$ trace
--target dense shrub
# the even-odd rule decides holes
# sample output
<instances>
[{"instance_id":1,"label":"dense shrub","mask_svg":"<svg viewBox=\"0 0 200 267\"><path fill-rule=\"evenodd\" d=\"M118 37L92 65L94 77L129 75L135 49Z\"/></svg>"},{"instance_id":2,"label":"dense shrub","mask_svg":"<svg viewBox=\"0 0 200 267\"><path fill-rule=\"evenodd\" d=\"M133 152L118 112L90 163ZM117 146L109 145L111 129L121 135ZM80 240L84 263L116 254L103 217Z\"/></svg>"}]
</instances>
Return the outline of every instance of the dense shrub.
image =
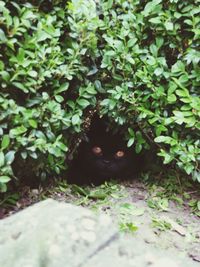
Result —
<instances>
[{"instance_id":1,"label":"dense shrub","mask_svg":"<svg viewBox=\"0 0 200 267\"><path fill-rule=\"evenodd\" d=\"M106 0L102 1L85 0L59 1L10 1L0 1L0 133L1 139L0 162L0 186L2 192L6 191L6 183L16 176L11 167L19 165L18 179L24 175L26 167L40 177L59 175L66 166L66 155L76 133L80 133L88 111L100 106L100 112L106 115L119 126L123 125L124 133L129 146L135 144L135 148L138 153L154 144L158 146L158 155L162 157L165 164L173 163L196 180L200 181L199 161L200 157L200 121L200 95L199 91L200 79L200 53L199 49L200 33L200 1L163 0L143 1Z\"/></svg>"}]
</instances>

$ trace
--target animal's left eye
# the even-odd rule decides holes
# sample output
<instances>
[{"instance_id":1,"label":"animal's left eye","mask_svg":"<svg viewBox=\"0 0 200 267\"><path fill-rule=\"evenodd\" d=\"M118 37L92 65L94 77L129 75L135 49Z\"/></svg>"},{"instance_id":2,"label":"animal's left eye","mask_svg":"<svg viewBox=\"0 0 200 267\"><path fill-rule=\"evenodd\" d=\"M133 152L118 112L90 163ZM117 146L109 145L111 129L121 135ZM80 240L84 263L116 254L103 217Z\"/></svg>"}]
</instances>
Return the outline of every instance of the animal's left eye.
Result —
<instances>
[{"instance_id":1,"label":"animal's left eye","mask_svg":"<svg viewBox=\"0 0 200 267\"><path fill-rule=\"evenodd\" d=\"M124 151L119 150L119 151L116 152L115 155L117 158L121 158L124 157L125 154Z\"/></svg>"},{"instance_id":2,"label":"animal's left eye","mask_svg":"<svg viewBox=\"0 0 200 267\"><path fill-rule=\"evenodd\" d=\"M102 149L100 147L96 146L92 148L93 153L97 155L101 155L102 153Z\"/></svg>"}]
</instances>

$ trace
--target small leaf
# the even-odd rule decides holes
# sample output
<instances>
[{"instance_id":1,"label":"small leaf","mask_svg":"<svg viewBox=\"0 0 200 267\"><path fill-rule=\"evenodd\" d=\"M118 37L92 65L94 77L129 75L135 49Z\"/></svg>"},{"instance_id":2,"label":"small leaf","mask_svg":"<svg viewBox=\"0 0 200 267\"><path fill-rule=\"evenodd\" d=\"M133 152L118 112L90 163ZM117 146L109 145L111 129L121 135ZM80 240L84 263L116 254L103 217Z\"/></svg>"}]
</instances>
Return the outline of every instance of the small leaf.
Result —
<instances>
[{"instance_id":1,"label":"small leaf","mask_svg":"<svg viewBox=\"0 0 200 267\"><path fill-rule=\"evenodd\" d=\"M135 135L135 134L132 128L128 128L128 131L131 137L134 137Z\"/></svg>"},{"instance_id":2,"label":"small leaf","mask_svg":"<svg viewBox=\"0 0 200 267\"><path fill-rule=\"evenodd\" d=\"M38 75L38 73L36 71L32 70L28 72L29 76L34 77L32 78L36 78Z\"/></svg>"},{"instance_id":3,"label":"small leaf","mask_svg":"<svg viewBox=\"0 0 200 267\"><path fill-rule=\"evenodd\" d=\"M26 132L27 130L27 128L22 125L23 126L20 126L10 130L10 137L13 136L11 137L15 136L20 135Z\"/></svg>"},{"instance_id":4,"label":"small leaf","mask_svg":"<svg viewBox=\"0 0 200 267\"><path fill-rule=\"evenodd\" d=\"M150 22L154 24L160 24L161 22L160 18L158 17L153 18L149 19L149 23Z\"/></svg>"},{"instance_id":5,"label":"small leaf","mask_svg":"<svg viewBox=\"0 0 200 267\"><path fill-rule=\"evenodd\" d=\"M159 136L157 137L153 140L157 143L165 142L167 137L168 140L168 137L164 136Z\"/></svg>"},{"instance_id":6,"label":"small leaf","mask_svg":"<svg viewBox=\"0 0 200 267\"><path fill-rule=\"evenodd\" d=\"M163 69L161 68L156 68L154 72L155 75L158 76L159 76L163 73Z\"/></svg>"},{"instance_id":7,"label":"small leaf","mask_svg":"<svg viewBox=\"0 0 200 267\"><path fill-rule=\"evenodd\" d=\"M25 55L25 52L23 48L19 48L19 53L18 51L17 59L19 63L23 63Z\"/></svg>"},{"instance_id":8,"label":"small leaf","mask_svg":"<svg viewBox=\"0 0 200 267\"><path fill-rule=\"evenodd\" d=\"M0 41L2 42L6 42L7 40L7 39L3 30L1 28L0 30Z\"/></svg>"},{"instance_id":9,"label":"small leaf","mask_svg":"<svg viewBox=\"0 0 200 267\"><path fill-rule=\"evenodd\" d=\"M32 119L28 120L30 126L31 126L36 129L37 127L37 121Z\"/></svg>"},{"instance_id":10,"label":"small leaf","mask_svg":"<svg viewBox=\"0 0 200 267\"><path fill-rule=\"evenodd\" d=\"M2 150L8 147L10 143L10 140L9 135L4 135L2 140L1 145Z\"/></svg>"},{"instance_id":11,"label":"small leaf","mask_svg":"<svg viewBox=\"0 0 200 267\"><path fill-rule=\"evenodd\" d=\"M172 94L167 97L167 101L170 103L172 103L176 102L177 99L175 94Z\"/></svg>"},{"instance_id":12,"label":"small leaf","mask_svg":"<svg viewBox=\"0 0 200 267\"><path fill-rule=\"evenodd\" d=\"M80 119L79 115L75 114L76 115L73 115L72 119L72 123L73 125L77 125L80 121Z\"/></svg>"},{"instance_id":13,"label":"small leaf","mask_svg":"<svg viewBox=\"0 0 200 267\"><path fill-rule=\"evenodd\" d=\"M55 98L58 103L62 103L64 100L64 98L60 95L55 95Z\"/></svg>"},{"instance_id":14,"label":"small leaf","mask_svg":"<svg viewBox=\"0 0 200 267\"><path fill-rule=\"evenodd\" d=\"M155 7L163 1L161 0L155 0L148 2L145 7L143 12L144 16L147 16L157 8Z\"/></svg>"},{"instance_id":15,"label":"small leaf","mask_svg":"<svg viewBox=\"0 0 200 267\"><path fill-rule=\"evenodd\" d=\"M30 92L29 91L22 83L18 82L13 82L13 85L20 89L21 90L26 93Z\"/></svg>"},{"instance_id":16,"label":"small leaf","mask_svg":"<svg viewBox=\"0 0 200 267\"><path fill-rule=\"evenodd\" d=\"M108 0L107 3L107 7L108 9L112 8L113 2L113 0Z\"/></svg>"},{"instance_id":17,"label":"small leaf","mask_svg":"<svg viewBox=\"0 0 200 267\"><path fill-rule=\"evenodd\" d=\"M10 177L6 176L0 176L0 183L6 183L10 181L12 179Z\"/></svg>"},{"instance_id":18,"label":"small leaf","mask_svg":"<svg viewBox=\"0 0 200 267\"><path fill-rule=\"evenodd\" d=\"M87 76L91 76L97 73L98 71L98 69L94 66L87 74Z\"/></svg>"},{"instance_id":19,"label":"small leaf","mask_svg":"<svg viewBox=\"0 0 200 267\"><path fill-rule=\"evenodd\" d=\"M8 165L9 165L14 161L15 155L15 151L9 151L5 156L5 160L7 164Z\"/></svg>"},{"instance_id":20,"label":"small leaf","mask_svg":"<svg viewBox=\"0 0 200 267\"><path fill-rule=\"evenodd\" d=\"M134 141L134 137L130 139L129 140L127 144L127 147L131 147L133 145Z\"/></svg>"},{"instance_id":21,"label":"small leaf","mask_svg":"<svg viewBox=\"0 0 200 267\"><path fill-rule=\"evenodd\" d=\"M164 24L167 31L172 31L174 26L173 27L173 23L171 22L165 22Z\"/></svg>"},{"instance_id":22,"label":"small leaf","mask_svg":"<svg viewBox=\"0 0 200 267\"><path fill-rule=\"evenodd\" d=\"M68 147L63 143L59 142L58 144L57 142L57 147L59 147L62 151L67 152L68 151Z\"/></svg>"},{"instance_id":23,"label":"small leaf","mask_svg":"<svg viewBox=\"0 0 200 267\"><path fill-rule=\"evenodd\" d=\"M90 102L88 100L82 99L78 99L77 102L81 107L85 108L90 105Z\"/></svg>"},{"instance_id":24,"label":"small leaf","mask_svg":"<svg viewBox=\"0 0 200 267\"><path fill-rule=\"evenodd\" d=\"M4 154L1 150L0 153L0 167L4 166L5 162L5 159Z\"/></svg>"},{"instance_id":25,"label":"small leaf","mask_svg":"<svg viewBox=\"0 0 200 267\"><path fill-rule=\"evenodd\" d=\"M69 87L69 83L67 82L65 83L64 83L56 90L55 91L54 95L57 94L59 94L65 91L67 91L67 90Z\"/></svg>"}]
</instances>

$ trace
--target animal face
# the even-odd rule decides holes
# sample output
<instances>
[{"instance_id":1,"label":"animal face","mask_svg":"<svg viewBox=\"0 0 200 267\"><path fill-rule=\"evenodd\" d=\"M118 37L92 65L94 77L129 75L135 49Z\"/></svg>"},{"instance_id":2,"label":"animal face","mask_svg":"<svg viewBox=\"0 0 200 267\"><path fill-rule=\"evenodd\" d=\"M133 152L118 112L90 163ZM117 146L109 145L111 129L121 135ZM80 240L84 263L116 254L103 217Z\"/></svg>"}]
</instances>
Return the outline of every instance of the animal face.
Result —
<instances>
[{"instance_id":1,"label":"animal face","mask_svg":"<svg viewBox=\"0 0 200 267\"><path fill-rule=\"evenodd\" d=\"M98 119L94 121L88 134L88 140L81 143L78 150L77 156L72 163L70 170L69 177L68 181L73 183L82 184L89 184L87 183L99 184L105 181L105 180L118 178L120 179L127 178L135 172L138 167L140 162L140 158L135 154L134 148L127 148L126 144L123 140L122 136L118 134L114 134L110 131L108 131L104 120Z\"/></svg>"},{"instance_id":2,"label":"animal face","mask_svg":"<svg viewBox=\"0 0 200 267\"><path fill-rule=\"evenodd\" d=\"M131 160L131 152L127 149L125 145L119 137L114 136L107 134L100 137L95 137L89 142L83 144L80 150L79 155L81 167L89 176L95 176L103 179L116 178L120 177L120 175L126 174L125 173L129 167Z\"/></svg>"}]
</instances>

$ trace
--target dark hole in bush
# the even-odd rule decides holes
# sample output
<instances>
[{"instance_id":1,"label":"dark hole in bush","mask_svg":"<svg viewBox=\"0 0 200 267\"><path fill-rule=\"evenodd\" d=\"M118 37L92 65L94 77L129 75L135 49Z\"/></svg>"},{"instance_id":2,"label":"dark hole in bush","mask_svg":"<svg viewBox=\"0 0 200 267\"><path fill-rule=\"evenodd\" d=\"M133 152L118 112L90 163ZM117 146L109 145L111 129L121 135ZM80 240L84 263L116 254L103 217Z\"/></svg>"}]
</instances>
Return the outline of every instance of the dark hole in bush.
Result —
<instances>
[{"instance_id":1,"label":"dark hole in bush","mask_svg":"<svg viewBox=\"0 0 200 267\"><path fill-rule=\"evenodd\" d=\"M144 152L137 154L134 146L127 148L127 143L124 138L121 132L113 129L109 129L109 123L108 119L95 116L92 121L90 129L87 134L87 135L78 148L77 153L75 157L72 161L70 165L68 175L67 173L68 182L82 185L83 184L91 184L97 185L102 183L110 179L132 179L136 177L141 171L144 166L145 158L145 154Z\"/></svg>"}]
</instances>

